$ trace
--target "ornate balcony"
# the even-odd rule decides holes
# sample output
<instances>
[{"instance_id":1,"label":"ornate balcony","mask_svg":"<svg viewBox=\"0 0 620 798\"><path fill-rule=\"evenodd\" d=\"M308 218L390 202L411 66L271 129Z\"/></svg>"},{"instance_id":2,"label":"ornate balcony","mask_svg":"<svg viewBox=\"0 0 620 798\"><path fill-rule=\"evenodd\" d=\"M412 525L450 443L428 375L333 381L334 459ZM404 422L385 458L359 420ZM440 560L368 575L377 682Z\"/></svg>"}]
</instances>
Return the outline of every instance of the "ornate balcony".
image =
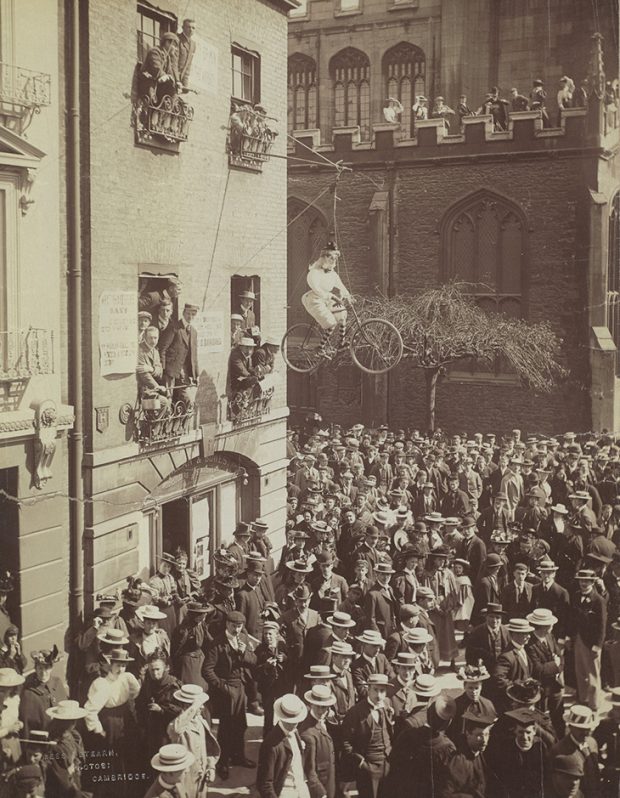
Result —
<instances>
[{"instance_id":1,"label":"ornate balcony","mask_svg":"<svg viewBox=\"0 0 620 798\"><path fill-rule=\"evenodd\" d=\"M193 429L196 408L194 404L189 404L182 400L178 400L168 407L163 405L157 396L151 399L143 398L134 411L133 422L134 438L143 448L173 442Z\"/></svg>"},{"instance_id":2,"label":"ornate balcony","mask_svg":"<svg viewBox=\"0 0 620 798\"><path fill-rule=\"evenodd\" d=\"M255 394L255 388L250 388L240 392L227 399L227 420L231 422L233 427L248 426L259 423L264 415L268 415L271 410L271 401L275 390L273 386L258 395Z\"/></svg>"},{"instance_id":3,"label":"ornate balcony","mask_svg":"<svg viewBox=\"0 0 620 798\"><path fill-rule=\"evenodd\" d=\"M227 146L229 157L229 165L258 172L262 171L262 164L269 160L271 148L278 133L269 125L273 121L277 121L267 115L263 107L259 105L253 106L233 103L230 116Z\"/></svg>"},{"instance_id":4,"label":"ornate balcony","mask_svg":"<svg viewBox=\"0 0 620 798\"><path fill-rule=\"evenodd\" d=\"M33 115L40 113L41 107L49 106L51 101L51 75L27 69L18 66L0 62L0 119L5 126L22 134L31 123Z\"/></svg>"},{"instance_id":5,"label":"ornate balcony","mask_svg":"<svg viewBox=\"0 0 620 798\"><path fill-rule=\"evenodd\" d=\"M9 382L25 380L37 375L53 374L53 331L31 327L26 330L0 331L0 382Z\"/></svg>"},{"instance_id":6,"label":"ornate balcony","mask_svg":"<svg viewBox=\"0 0 620 798\"><path fill-rule=\"evenodd\" d=\"M183 100L177 95L165 95L157 106L150 97L146 96L140 99L135 108L135 120L136 136L139 143L151 146L163 146L168 149L177 148L180 143L187 141L190 126L194 116L194 108Z\"/></svg>"}]
</instances>

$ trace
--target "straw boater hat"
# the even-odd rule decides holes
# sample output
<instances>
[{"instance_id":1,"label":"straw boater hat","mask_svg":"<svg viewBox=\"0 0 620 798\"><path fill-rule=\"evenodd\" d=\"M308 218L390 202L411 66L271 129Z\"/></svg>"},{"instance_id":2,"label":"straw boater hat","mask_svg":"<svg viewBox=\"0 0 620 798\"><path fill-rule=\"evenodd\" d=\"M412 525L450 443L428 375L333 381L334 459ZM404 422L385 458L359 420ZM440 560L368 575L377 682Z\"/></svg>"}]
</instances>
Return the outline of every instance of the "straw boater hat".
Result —
<instances>
[{"instance_id":1,"label":"straw boater hat","mask_svg":"<svg viewBox=\"0 0 620 798\"><path fill-rule=\"evenodd\" d=\"M296 560L287 562L286 567L290 570L299 573L308 573L312 572L312 566L307 563L309 562L305 559L298 559Z\"/></svg>"},{"instance_id":2,"label":"straw boater hat","mask_svg":"<svg viewBox=\"0 0 620 798\"><path fill-rule=\"evenodd\" d=\"M346 628L350 628L355 626L356 622L352 619L350 614L342 611L335 611L332 616L327 616L326 623L333 627Z\"/></svg>"},{"instance_id":3,"label":"straw boater hat","mask_svg":"<svg viewBox=\"0 0 620 798\"><path fill-rule=\"evenodd\" d=\"M97 634L97 639L101 642L108 645L119 646L126 645L129 643L129 639L124 634L121 629L107 628Z\"/></svg>"},{"instance_id":4,"label":"straw boater hat","mask_svg":"<svg viewBox=\"0 0 620 798\"><path fill-rule=\"evenodd\" d=\"M304 678L309 680L316 679L331 679L336 677L336 674L332 673L328 665L311 665L309 673L304 674Z\"/></svg>"},{"instance_id":5,"label":"straw boater hat","mask_svg":"<svg viewBox=\"0 0 620 798\"><path fill-rule=\"evenodd\" d=\"M173 693L174 698L181 703L193 704L198 703L203 704L210 699L208 695L201 686L194 684L184 684Z\"/></svg>"},{"instance_id":6,"label":"straw boater hat","mask_svg":"<svg viewBox=\"0 0 620 798\"><path fill-rule=\"evenodd\" d=\"M291 694L286 694L275 701L273 709L275 723L281 722L300 724L307 716L308 709L298 696Z\"/></svg>"},{"instance_id":7,"label":"straw boater hat","mask_svg":"<svg viewBox=\"0 0 620 798\"><path fill-rule=\"evenodd\" d=\"M162 612L154 605L145 605L136 609L136 615L142 620L150 620L157 621L166 619L166 614Z\"/></svg>"},{"instance_id":8,"label":"straw boater hat","mask_svg":"<svg viewBox=\"0 0 620 798\"><path fill-rule=\"evenodd\" d=\"M428 631L428 630L422 627L415 627L408 630L405 634L405 642L409 645L421 645L429 643L433 640L433 636Z\"/></svg>"},{"instance_id":9,"label":"straw boater hat","mask_svg":"<svg viewBox=\"0 0 620 798\"><path fill-rule=\"evenodd\" d=\"M431 523L436 523L440 524L444 523L445 519L443 517L440 512L431 512L424 517L424 521Z\"/></svg>"},{"instance_id":10,"label":"straw boater hat","mask_svg":"<svg viewBox=\"0 0 620 798\"><path fill-rule=\"evenodd\" d=\"M402 651L397 654L396 658L391 661L391 664L397 667L399 666L415 668L418 661L418 658L416 654L409 652L402 652Z\"/></svg>"},{"instance_id":11,"label":"straw boater hat","mask_svg":"<svg viewBox=\"0 0 620 798\"><path fill-rule=\"evenodd\" d=\"M525 617L527 621L529 621L532 626L552 626L558 622L557 617L552 614L551 610L542 608L537 608Z\"/></svg>"},{"instance_id":12,"label":"straw boater hat","mask_svg":"<svg viewBox=\"0 0 620 798\"><path fill-rule=\"evenodd\" d=\"M158 752L151 758L151 766L156 770L162 772L176 772L183 771L190 767L195 761L195 756L184 745L178 744L168 744L161 747Z\"/></svg>"},{"instance_id":13,"label":"straw boater hat","mask_svg":"<svg viewBox=\"0 0 620 798\"><path fill-rule=\"evenodd\" d=\"M418 697L430 698L438 696L441 692L441 689L435 677L430 674L419 674L416 678L413 684L413 690Z\"/></svg>"},{"instance_id":14,"label":"straw boater hat","mask_svg":"<svg viewBox=\"0 0 620 798\"><path fill-rule=\"evenodd\" d=\"M313 685L312 689L304 693L304 698L306 702L317 706L322 706L326 707L333 706L337 700L330 687L326 685Z\"/></svg>"},{"instance_id":15,"label":"straw boater hat","mask_svg":"<svg viewBox=\"0 0 620 798\"><path fill-rule=\"evenodd\" d=\"M377 645L383 647L385 646L385 640L381 636L381 634L377 631L368 629L363 631L363 633L355 638L358 641L363 644L372 645Z\"/></svg>"},{"instance_id":16,"label":"straw boater hat","mask_svg":"<svg viewBox=\"0 0 620 798\"><path fill-rule=\"evenodd\" d=\"M61 700L56 705L49 708L46 711L47 716L54 720L74 721L85 717L87 713L85 709L81 707L77 701L71 700Z\"/></svg>"},{"instance_id":17,"label":"straw boater hat","mask_svg":"<svg viewBox=\"0 0 620 798\"><path fill-rule=\"evenodd\" d=\"M12 668L0 668L0 688L11 688L19 686L25 682L25 678Z\"/></svg>"},{"instance_id":18,"label":"straw boater hat","mask_svg":"<svg viewBox=\"0 0 620 798\"><path fill-rule=\"evenodd\" d=\"M567 725L579 728L592 730L596 724L596 719L594 714L590 708L582 705L574 705L564 714L564 720Z\"/></svg>"},{"instance_id":19,"label":"straw boater hat","mask_svg":"<svg viewBox=\"0 0 620 798\"><path fill-rule=\"evenodd\" d=\"M350 643L342 641L335 640L332 645L324 649L333 655L338 655L342 656L355 657L355 651Z\"/></svg>"},{"instance_id":20,"label":"straw boater hat","mask_svg":"<svg viewBox=\"0 0 620 798\"><path fill-rule=\"evenodd\" d=\"M508 621L507 630L512 633L520 633L525 634L530 633L534 631L534 627L524 618L513 618Z\"/></svg>"},{"instance_id":21,"label":"straw boater hat","mask_svg":"<svg viewBox=\"0 0 620 798\"><path fill-rule=\"evenodd\" d=\"M119 648L114 648L110 653L106 655L110 662L117 662L124 663L135 662L134 658L130 657L126 649Z\"/></svg>"}]
</instances>

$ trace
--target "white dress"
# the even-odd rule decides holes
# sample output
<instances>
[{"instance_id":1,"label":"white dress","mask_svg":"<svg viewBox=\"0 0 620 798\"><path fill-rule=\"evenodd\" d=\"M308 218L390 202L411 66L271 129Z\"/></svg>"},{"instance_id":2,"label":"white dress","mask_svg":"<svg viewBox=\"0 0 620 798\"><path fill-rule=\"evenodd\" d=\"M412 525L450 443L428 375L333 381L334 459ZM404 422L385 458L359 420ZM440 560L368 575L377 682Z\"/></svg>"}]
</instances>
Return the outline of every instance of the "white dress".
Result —
<instances>
[{"instance_id":1,"label":"white dress","mask_svg":"<svg viewBox=\"0 0 620 798\"><path fill-rule=\"evenodd\" d=\"M335 326L339 319L335 316L346 313L346 309L338 304L332 292L334 288L339 289L341 298L350 299L350 294L342 282L338 274L335 270L326 271L316 264L320 261L316 261L308 268L307 281L310 290L303 295L301 301L305 308L321 327L323 329L329 329Z\"/></svg>"}]
</instances>

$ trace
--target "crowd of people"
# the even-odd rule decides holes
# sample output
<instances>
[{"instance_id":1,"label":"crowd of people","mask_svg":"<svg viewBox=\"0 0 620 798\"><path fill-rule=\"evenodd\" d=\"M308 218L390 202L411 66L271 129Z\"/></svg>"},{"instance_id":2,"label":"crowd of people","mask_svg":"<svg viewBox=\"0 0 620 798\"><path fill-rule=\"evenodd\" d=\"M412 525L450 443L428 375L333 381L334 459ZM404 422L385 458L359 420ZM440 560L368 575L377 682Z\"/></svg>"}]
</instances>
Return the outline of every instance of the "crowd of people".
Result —
<instances>
[{"instance_id":1,"label":"crowd of people","mask_svg":"<svg viewBox=\"0 0 620 798\"><path fill-rule=\"evenodd\" d=\"M455 109L448 106L443 96L436 96L430 108L427 96L417 95L412 110L413 123L432 118L443 119L446 132L454 128L453 133L462 130L462 120L466 117L485 115L492 115L495 132L508 130L508 123L511 113L526 111L540 111L544 129L553 126L547 107L547 92L541 79L534 79L529 95L522 94L517 87L510 88L510 99L502 97L498 87L492 87L478 106L470 107L467 95L461 95ZM589 80L585 78L576 86L574 81L568 76L563 76L560 80L556 98L557 102L557 126L561 125L561 109L576 108L587 108L590 94ZM606 112L617 114L619 106L618 80L606 82L604 98ZM384 104L383 110L384 120L389 123L397 123L404 109L401 102L397 98L389 97Z\"/></svg>"},{"instance_id":2,"label":"crowd of people","mask_svg":"<svg viewBox=\"0 0 620 798\"><path fill-rule=\"evenodd\" d=\"M31 664L23 657L19 633L5 609L13 585L9 574L0 579L0 704L2 796L87 796L203 798L216 778L226 785L234 767L253 770L260 798L337 798L354 789L361 798L604 798L618 795L620 780L620 446L613 435L522 436L518 429L498 439L494 434L421 435L418 431L329 427L312 414L300 429L290 431L286 543L275 557L267 523L259 518L236 525L233 542L215 552L210 576L201 583L190 569L186 551L164 552L149 582L130 577L121 595L97 595L97 609L74 641L70 654L71 692L58 675L59 648L33 652ZM257 762L246 756L247 713L262 721L262 740ZM449 673L460 689L444 689Z\"/></svg>"}]
</instances>

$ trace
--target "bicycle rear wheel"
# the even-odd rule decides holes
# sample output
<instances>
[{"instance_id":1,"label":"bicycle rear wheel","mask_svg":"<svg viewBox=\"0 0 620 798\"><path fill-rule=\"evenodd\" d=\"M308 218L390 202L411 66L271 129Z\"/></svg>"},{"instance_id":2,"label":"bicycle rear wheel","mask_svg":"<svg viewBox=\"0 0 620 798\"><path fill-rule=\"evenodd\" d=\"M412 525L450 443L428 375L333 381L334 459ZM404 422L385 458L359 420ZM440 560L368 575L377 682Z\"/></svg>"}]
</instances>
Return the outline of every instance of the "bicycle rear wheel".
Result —
<instances>
[{"instance_id":1,"label":"bicycle rear wheel","mask_svg":"<svg viewBox=\"0 0 620 798\"><path fill-rule=\"evenodd\" d=\"M352 359L364 372L372 374L379 374L388 372L400 362L403 352L403 341L398 329L391 323L382 319L368 319L360 324L354 331L350 340L350 351Z\"/></svg>"},{"instance_id":2,"label":"bicycle rear wheel","mask_svg":"<svg viewBox=\"0 0 620 798\"><path fill-rule=\"evenodd\" d=\"M282 355L287 365L294 371L301 373L309 373L318 368L321 360L319 353L321 341L321 332L315 324L300 323L292 326L288 329L283 338L281 347Z\"/></svg>"}]
</instances>

